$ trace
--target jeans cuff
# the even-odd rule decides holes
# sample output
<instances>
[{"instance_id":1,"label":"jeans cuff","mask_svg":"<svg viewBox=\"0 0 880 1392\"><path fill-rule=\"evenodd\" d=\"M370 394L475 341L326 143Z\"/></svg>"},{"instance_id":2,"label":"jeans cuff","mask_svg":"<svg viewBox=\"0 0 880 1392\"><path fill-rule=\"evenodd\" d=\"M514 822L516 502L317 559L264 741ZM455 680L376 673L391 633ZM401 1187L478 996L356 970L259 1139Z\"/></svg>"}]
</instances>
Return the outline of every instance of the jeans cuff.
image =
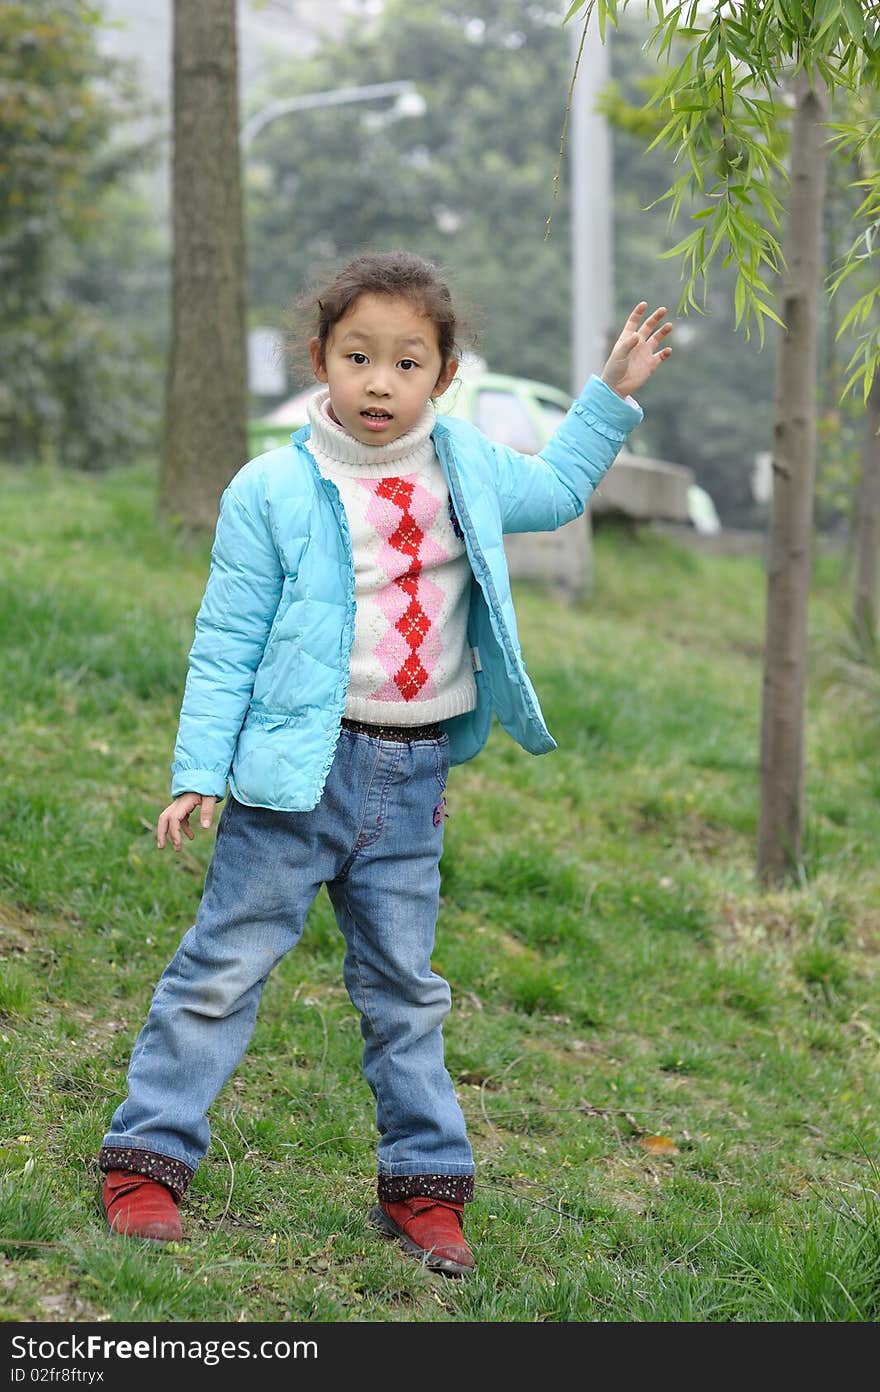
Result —
<instances>
[{"instance_id":1,"label":"jeans cuff","mask_svg":"<svg viewBox=\"0 0 880 1392\"><path fill-rule=\"evenodd\" d=\"M471 1202L474 1197L474 1175L431 1174L396 1176L379 1174L377 1184L378 1199L388 1202L399 1202L405 1199L417 1197L426 1197L462 1203Z\"/></svg>"},{"instance_id":2,"label":"jeans cuff","mask_svg":"<svg viewBox=\"0 0 880 1392\"><path fill-rule=\"evenodd\" d=\"M143 1175L163 1184L170 1190L176 1201L180 1202L194 1175L194 1170L183 1162L146 1149L125 1147L103 1146L99 1152L98 1163L100 1171L123 1170Z\"/></svg>"}]
</instances>

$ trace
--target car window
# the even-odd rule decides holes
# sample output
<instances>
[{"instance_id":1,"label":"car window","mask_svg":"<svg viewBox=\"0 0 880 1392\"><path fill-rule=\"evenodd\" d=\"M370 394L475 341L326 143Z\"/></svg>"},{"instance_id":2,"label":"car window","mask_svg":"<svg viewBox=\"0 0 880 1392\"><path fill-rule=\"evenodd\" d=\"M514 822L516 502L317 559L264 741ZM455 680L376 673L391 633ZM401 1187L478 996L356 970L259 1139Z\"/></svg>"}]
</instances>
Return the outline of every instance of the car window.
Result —
<instances>
[{"instance_id":1,"label":"car window","mask_svg":"<svg viewBox=\"0 0 880 1392\"><path fill-rule=\"evenodd\" d=\"M512 392L488 388L477 391L474 413L475 424L492 440L506 445L525 453L537 452L542 444L522 402Z\"/></svg>"},{"instance_id":2,"label":"car window","mask_svg":"<svg viewBox=\"0 0 880 1392\"><path fill-rule=\"evenodd\" d=\"M567 415L567 409L562 407L558 402L541 397L536 397L537 403L546 422L549 434L555 431Z\"/></svg>"}]
</instances>

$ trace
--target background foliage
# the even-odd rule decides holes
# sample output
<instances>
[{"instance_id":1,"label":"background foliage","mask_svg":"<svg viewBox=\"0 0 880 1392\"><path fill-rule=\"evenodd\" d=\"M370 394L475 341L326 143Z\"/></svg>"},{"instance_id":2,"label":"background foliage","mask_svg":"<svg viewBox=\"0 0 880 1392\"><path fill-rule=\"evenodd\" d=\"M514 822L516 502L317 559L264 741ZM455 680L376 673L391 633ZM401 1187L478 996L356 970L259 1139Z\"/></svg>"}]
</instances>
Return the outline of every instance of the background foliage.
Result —
<instances>
[{"instance_id":1,"label":"background foliage","mask_svg":"<svg viewBox=\"0 0 880 1392\"><path fill-rule=\"evenodd\" d=\"M381 11L295 65L279 58L242 104L243 116L273 100L304 92L408 77L425 99L422 117L388 119L388 103L324 108L279 119L258 134L244 164L250 325L283 327L295 298L348 252L371 245L406 244L443 262L453 278L471 333L466 339L495 368L571 388L570 190L565 161L557 202L553 187L572 64L572 34L554 3L523 6L516 0L387 0ZM169 232L166 206L144 172L167 157L167 111L149 107L130 70L99 56L100 9L75 0L7 4L0 13L0 113L7 156L0 166L0 313L0 456L18 462L35 456L90 469L157 452L169 318ZM658 377L636 450L691 467L714 497L727 527L763 527L767 518L750 491L755 455L772 447L773 326L763 348L734 332L734 271L718 268L704 310L678 322L674 370ZM681 288L677 263L659 258L682 233L654 203L670 182L669 153L646 151L651 132L622 119L623 103L640 104L657 77L656 55L646 52L647 20L634 5L609 36L614 95L614 300L619 321L637 295L675 307ZM856 405L836 402L845 349L833 340L848 299L836 309L824 298L819 479L820 525L836 526L847 516L860 419ZM845 247L844 231L859 200L855 161L842 166L829 195L826 242L829 269ZM309 381L307 371L292 369L290 389ZM272 403L253 398L254 413Z\"/></svg>"},{"instance_id":2,"label":"background foliage","mask_svg":"<svg viewBox=\"0 0 880 1392\"><path fill-rule=\"evenodd\" d=\"M161 249L144 205L126 187L126 176L148 153L126 141L129 124L139 109L130 74L100 58L96 41L100 12L76 0L29 0L0 7L0 122L3 151L0 172L0 452L8 461L50 461L87 469L101 468L144 450L154 441L158 409L157 336L144 328L140 312L152 291L148 267L160 265Z\"/></svg>"}]
</instances>

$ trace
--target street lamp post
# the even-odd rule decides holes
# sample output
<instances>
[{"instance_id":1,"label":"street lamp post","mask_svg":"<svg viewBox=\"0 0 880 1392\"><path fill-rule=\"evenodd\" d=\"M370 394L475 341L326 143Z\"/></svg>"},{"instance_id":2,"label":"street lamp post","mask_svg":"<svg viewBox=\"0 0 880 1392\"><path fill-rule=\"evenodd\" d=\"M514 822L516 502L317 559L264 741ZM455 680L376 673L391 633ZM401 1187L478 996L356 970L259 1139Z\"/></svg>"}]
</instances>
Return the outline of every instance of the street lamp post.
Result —
<instances>
[{"instance_id":1,"label":"street lamp post","mask_svg":"<svg viewBox=\"0 0 880 1392\"><path fill-rule=\"evenodd\" d=\"M423 115L428 107L412 80L401 79L380 83L331 89L301 94L269 103L252 114L240 127L239 143L242 159L249 150L255 137L268 125L278 118L289 114L313 109L390 97L396 98L392 111L394 117L415 117ZM276 329L259 327L249 331L247 344L248 356L248 381L250 390L264 396L277 395L285 390L286 378L280 363L278 334Z\"/></svg>"},{"instance_id":2,"label":"street lamp post","mask_svg":"<svg viewBox=\"0 0 880 1392\"><path fill-rule=\"evenodd\" d=\"M424 100L412 81L402 79L387 82L353 87L340 88L302 94L270 103L249 117L242 126L240 132L240 144L243 151L248 149L255 136L267 125L278 117L287 114L327 106L344 104L391 96L397 97L397 104L401 115L422 115L426 109Z\"/></svg>"}]
</instances>

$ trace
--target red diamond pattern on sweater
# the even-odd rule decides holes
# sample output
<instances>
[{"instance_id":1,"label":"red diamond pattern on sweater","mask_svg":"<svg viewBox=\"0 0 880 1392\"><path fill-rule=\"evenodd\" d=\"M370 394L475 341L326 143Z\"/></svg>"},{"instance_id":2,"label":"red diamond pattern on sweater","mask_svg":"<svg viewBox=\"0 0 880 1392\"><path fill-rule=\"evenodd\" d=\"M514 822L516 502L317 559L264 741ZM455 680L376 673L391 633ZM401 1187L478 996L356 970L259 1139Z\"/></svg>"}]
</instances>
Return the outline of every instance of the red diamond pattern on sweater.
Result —
<instances>
[{"instance_id":1,"label":"red diamond pattern on sweater","mask_svg":"<svg viewBox=\"0 0 880 1392\"><path fill-rule=\"evenodd\" d=\"M386 546L408 563L405 573L394 575L392 564L387 567L391 583L409 603L393 620L393 627L410 651L404 660L386 664L393 652L393 647L384 642L381 649L393 688L399 693L398 698L407 701L416 699L430 680L436 654L429 657L425 642L430 634L436 647L436 635L431 636L432 615L425 607L425 600L437 616L441 593L422 576L424 554L435 560L446 559L436 544L427 542L426 528L413 511L414 495L420 495L418 507L428 526L440 503L419 487L415 479L398 477L383 478L373 485L374 495L400 510L400 516L392 530L375 515L371 518L384 538ZM382 601L381 606L391 619L391 607Z\"/></svg>"}]
</instances>

